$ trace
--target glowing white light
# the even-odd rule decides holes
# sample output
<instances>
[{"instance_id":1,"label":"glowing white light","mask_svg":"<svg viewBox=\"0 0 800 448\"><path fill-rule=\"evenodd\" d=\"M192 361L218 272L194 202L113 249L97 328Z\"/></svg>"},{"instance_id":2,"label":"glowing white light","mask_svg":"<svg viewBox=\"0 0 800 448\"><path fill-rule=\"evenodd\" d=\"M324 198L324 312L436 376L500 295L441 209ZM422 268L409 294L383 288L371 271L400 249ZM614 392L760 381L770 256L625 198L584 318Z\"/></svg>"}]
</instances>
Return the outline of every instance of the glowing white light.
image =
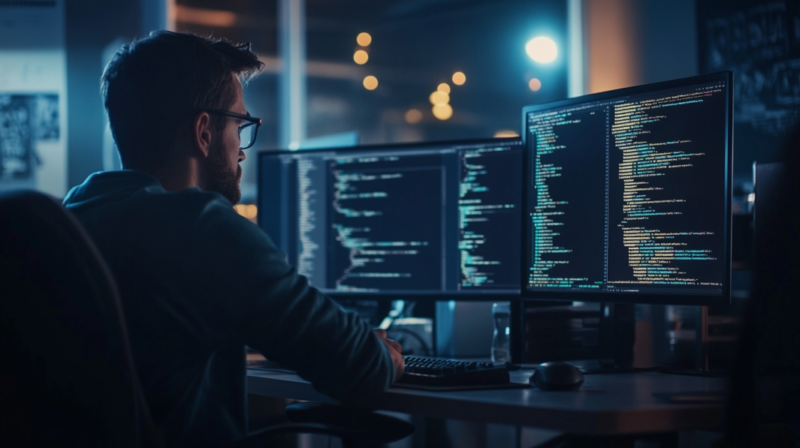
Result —
<instances>
[{"instance_id":1,"label":"glowing white light","mask_svg":"<svg viewBox=\"0 0 800 448\"><path fill-rule=\"evenodd\" d=\"M526 53L535 61L541 63L549 63L555 60L558 54L558 50L555 42L548 37L540 36L529 41L526 46Z\"/></svg>"}]
</instances>

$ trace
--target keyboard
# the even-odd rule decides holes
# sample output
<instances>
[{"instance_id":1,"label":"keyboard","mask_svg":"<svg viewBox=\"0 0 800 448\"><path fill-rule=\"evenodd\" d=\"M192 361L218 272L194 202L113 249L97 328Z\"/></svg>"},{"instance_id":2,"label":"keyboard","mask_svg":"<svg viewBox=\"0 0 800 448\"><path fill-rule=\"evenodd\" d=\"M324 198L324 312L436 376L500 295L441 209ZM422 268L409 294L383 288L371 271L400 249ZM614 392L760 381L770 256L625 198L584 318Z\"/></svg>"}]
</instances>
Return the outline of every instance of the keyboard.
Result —
<instances>
[{"instance_id":1,"label":"keyboard","mask_svg":"<svg viewBox=\"0 0 800 448\"><path fill-rule=\"evenodd\" d=\"M424 357L405 356L405 373L397 382L398 386L407 385L438 387L464 387L508 384L510 380L509 372L505 365L496 365L486 362L476 362Z\"/></svg>"}]
</instances>

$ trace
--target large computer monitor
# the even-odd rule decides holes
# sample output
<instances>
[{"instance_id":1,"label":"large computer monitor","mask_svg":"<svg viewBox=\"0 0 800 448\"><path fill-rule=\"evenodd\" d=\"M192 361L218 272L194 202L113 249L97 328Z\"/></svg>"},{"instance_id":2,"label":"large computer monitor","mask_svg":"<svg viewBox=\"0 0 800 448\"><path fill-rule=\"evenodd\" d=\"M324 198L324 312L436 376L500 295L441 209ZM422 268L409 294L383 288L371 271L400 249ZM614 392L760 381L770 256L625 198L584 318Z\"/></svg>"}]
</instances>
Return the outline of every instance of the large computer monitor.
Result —
<instances>
[{"instance_id":1,"label":"large computer monitor","mask_svg":"<svg viewBox=\"0 0 800 448\"><path fill-rule=\"evenodd\" d=\"M522 143L520 139L492 139L477 141L370 146L302 151L259 152L258 222L297 269L318 289L338 299L393 298L415 300L494 300L498 297L519 297L519 247L521 212Z\"/></svg>"},{"instance_id":2,"label":"large computer monitor","mask_svg":"<svg viewBox=\"0 0 800 448\"><path fill-rule=\"evenodd\" d=\"M730 71L590 95L523 108L525 155L523 226L522 297L587 301L713 305L730 303L733 88Z\"/></svg>"}]
</instances>

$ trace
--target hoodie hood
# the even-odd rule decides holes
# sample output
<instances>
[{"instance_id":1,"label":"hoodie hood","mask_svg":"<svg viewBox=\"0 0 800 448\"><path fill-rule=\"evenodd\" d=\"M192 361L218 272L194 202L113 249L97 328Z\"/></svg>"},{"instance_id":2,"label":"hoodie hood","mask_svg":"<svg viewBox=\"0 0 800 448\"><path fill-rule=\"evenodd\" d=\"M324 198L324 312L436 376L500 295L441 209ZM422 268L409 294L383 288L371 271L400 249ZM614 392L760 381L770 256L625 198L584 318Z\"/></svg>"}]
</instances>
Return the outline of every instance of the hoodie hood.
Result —
<instances>
[{"instance_id":1,"label":"hoodie hood","mask_svg":"<svg viewBox=\"0 0 800 448\"><path fill-rule=\"evenodd\" d=\"M62 203L69 208L81 207L108 201L118 201L143 190L152 193L166 193L157 179L143 172L132 170L122 170L118 171L99 172L92 174L81 184L71 189Z\"/></svg>"}]
</instances>

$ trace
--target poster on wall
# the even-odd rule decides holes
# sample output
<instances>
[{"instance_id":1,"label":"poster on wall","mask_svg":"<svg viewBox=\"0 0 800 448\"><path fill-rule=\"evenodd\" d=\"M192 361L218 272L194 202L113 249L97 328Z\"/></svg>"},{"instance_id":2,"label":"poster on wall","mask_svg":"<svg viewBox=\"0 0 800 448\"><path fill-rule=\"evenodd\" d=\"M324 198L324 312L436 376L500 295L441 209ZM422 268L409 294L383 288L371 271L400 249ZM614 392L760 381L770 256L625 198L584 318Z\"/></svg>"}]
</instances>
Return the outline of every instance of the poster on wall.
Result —
<instances>
[{"instance_id":1,"label":"poster on wall","mask_svg":"<svg viewBox=\"0 0 800 448\"><path fill-rule=\"evenodd\" d=\"M774 161L778 156L779 151L790 130L800 122L800 3L796 0L698 0L697 10L700 69L703 74L730 69L734 74L734 127L735 171L737 175L750 175L752 161Z\"/></svg>"},{"instance_id":2,"label":"poster on wall","mask_svg":"<svg viewBox=\"0 0 800 448\"><path fill-rule=\"evenodd\" d=\"M0 180L15 179L26 179L32 177L33 170L40 160L36 152L36 143L47 141L59 141L60 127L58 100L58 95L49 93L20 95L0 94Z\"/></svg>"},{"instance_id":3,"label":"poster on wall","mask_svg":"<svg viewBox=\"0 0 800 448\"><path fill-rule=\"evenodd\" d=\"M67 189L66 124L66 66L63 0L16 0L12 2L0 2L0 190L35 189L62 198Z\"/></svg>"}]
</instances>

